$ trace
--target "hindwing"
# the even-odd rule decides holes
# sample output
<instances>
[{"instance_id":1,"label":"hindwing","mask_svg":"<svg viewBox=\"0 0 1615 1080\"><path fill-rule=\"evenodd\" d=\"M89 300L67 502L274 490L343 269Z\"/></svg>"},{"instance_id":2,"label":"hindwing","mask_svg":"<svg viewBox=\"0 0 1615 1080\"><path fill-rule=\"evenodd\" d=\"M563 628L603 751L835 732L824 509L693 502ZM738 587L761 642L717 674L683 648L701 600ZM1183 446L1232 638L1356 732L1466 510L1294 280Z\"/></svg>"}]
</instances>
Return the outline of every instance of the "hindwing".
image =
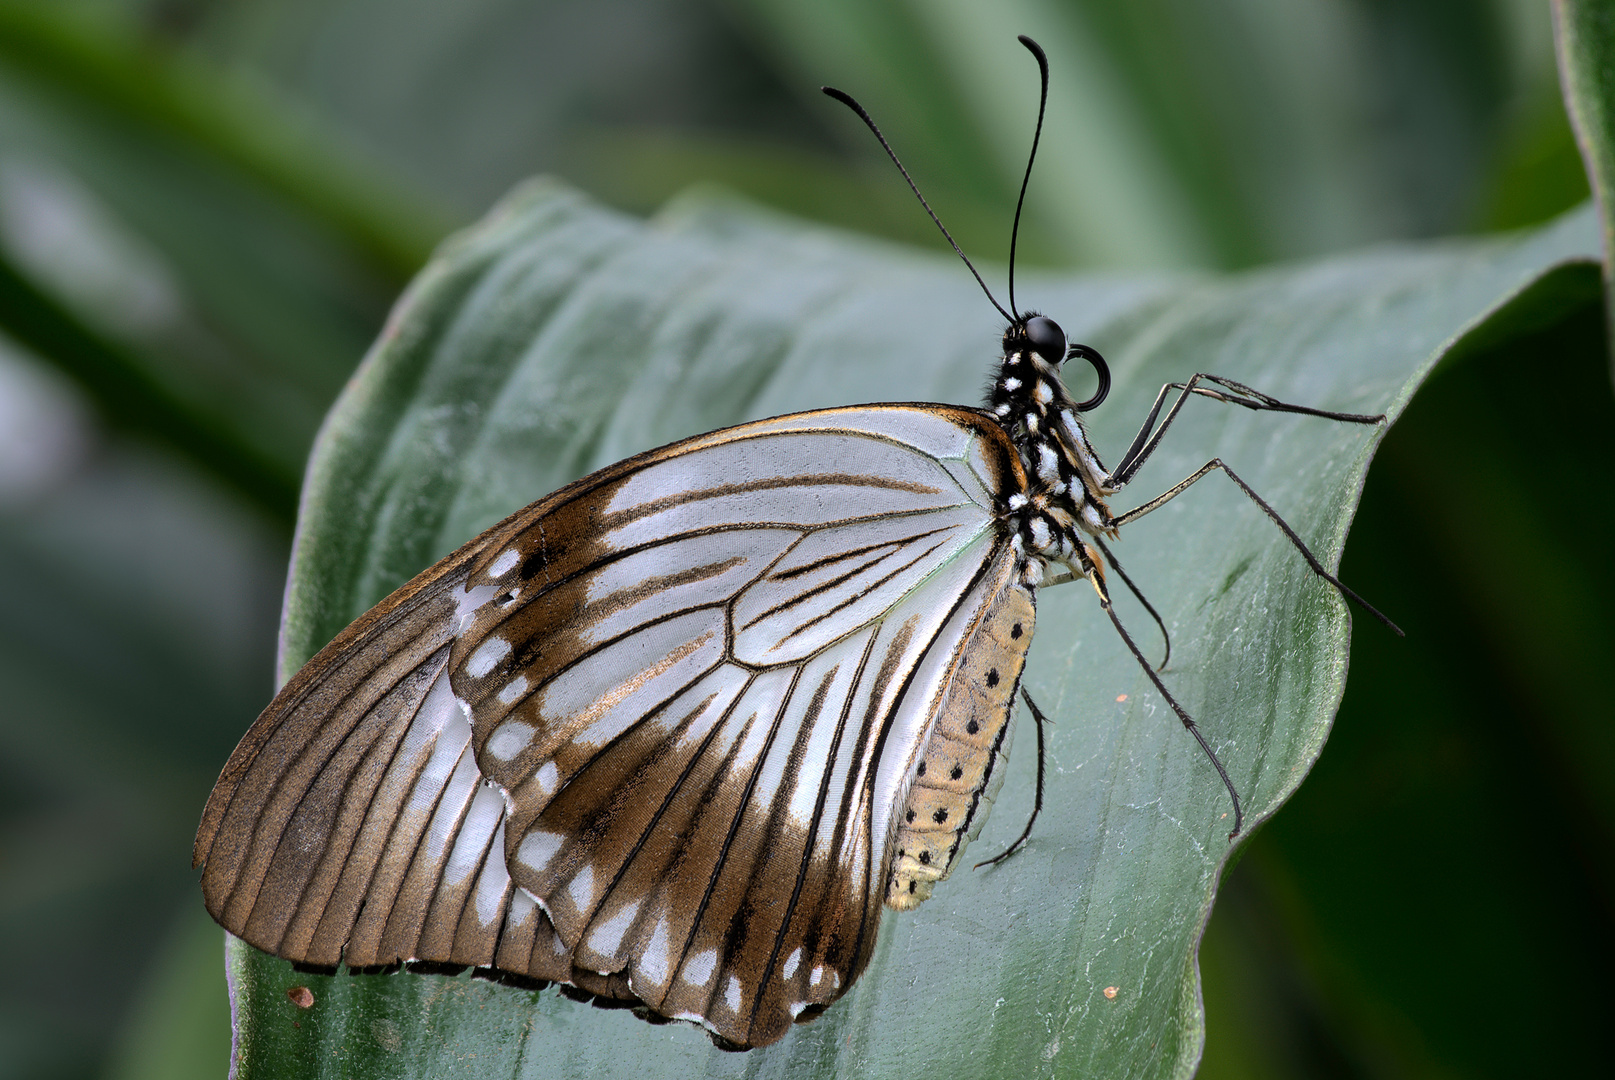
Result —
<instances>
[{"instance_id":1,"label":"hindwing","mask_svg":"<svg viewBox=\"0 0 1615 1080\"><path fill-rule=\"evenodd\" d=\"M909 794L935 801L938 791L914 784L925 754L985 718L1000 732L1030 633L1031 599L1000 521L1002 500L1025 484L1013 446L986 415L944 406L874 406L785 416L684 441L595 473L504 521L401 589L331 643L281 691L236 750L208 805L195 849L210 912L249 943L302 963L364 967L410 961L479 966L526 978L559 981L669 1017L698 1021L734 1046L766 1045L843 994L867 963L894 872ZM1004 656L1002 688L974 688L982 657ZM956 820L952 865L977 798ZM980 760L996 763L1000 733Z\"/></svg>"}]
</instances>

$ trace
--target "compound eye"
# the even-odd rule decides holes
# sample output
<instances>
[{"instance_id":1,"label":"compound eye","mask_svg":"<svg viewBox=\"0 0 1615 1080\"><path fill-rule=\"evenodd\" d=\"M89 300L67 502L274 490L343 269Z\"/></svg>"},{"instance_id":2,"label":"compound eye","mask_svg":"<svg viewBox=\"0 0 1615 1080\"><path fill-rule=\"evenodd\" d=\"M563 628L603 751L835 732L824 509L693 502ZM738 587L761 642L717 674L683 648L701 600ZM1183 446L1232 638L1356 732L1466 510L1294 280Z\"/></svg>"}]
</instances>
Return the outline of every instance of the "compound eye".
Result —
<instances>
[{"instance_id":1,"label":"compound eye","mask_svg":"<svg viewBox=\"0 0 1615 1080\"><path fill-rule=\"evenodd\" d=\"M1043 316L1034 316L1027 320L1025 327L1026 338L1032 348L1042 359L1053 365L1058 365L1065 359L1067 346L1066 337L1060 326L1051 319Z\"/></svg>"}]
</instances>

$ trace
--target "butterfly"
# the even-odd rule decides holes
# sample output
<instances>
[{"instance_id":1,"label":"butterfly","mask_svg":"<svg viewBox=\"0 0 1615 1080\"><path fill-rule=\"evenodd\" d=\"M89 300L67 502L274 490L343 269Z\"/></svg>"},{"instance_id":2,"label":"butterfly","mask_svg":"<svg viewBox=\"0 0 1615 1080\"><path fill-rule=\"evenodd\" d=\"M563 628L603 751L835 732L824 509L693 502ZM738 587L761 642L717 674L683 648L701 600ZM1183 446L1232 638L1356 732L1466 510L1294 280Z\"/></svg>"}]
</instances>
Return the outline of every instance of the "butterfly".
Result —
<instances>
[{"instance_id":1,"label":"butterfly","mask_svg":"<svg viewBox=\"0 0 1615 1080\"><path fill-rule=\"evenodd\" d=\"M194 851L208 911L233 934L266 951L314 969L456 971L465 968L525 987L557 982L567 995L701 1025L726 1049L767 1046L844 995L870 961L883 908L913 909L962 862L1002 783L1018 692L1041 727L1041 713L1020 686L1042 586L1083 579L1226 785L1240 826L1239 794L1207 742L1114 614L1106 567L1129 585L1103 541L1220 467L1284 529L1315 572L1350 596L1271 509L1218 460L1139 508L1117 515L1107 505L1149 456L1190 396L1368 424L1384 419L1291 406L1233 381L1203 374L1163 388L1138 435L1113 470L1101 463L1080 418L1108 396L1109 367L1047 317L1015 308L1012 268L1002 356L985 407L880 403L786 415L696 436L632 457L578 480L502 521L396 591L340 633L282 688L231 755L205 809ZM1080 402L1063 385L1061 366L1077 358L1093 366L1100 388ZM1023 37L1042 69L1045 104L1049 69L1041 49ZM876 131L858 103L832 90Z\"/></svg>"}]
</instances>

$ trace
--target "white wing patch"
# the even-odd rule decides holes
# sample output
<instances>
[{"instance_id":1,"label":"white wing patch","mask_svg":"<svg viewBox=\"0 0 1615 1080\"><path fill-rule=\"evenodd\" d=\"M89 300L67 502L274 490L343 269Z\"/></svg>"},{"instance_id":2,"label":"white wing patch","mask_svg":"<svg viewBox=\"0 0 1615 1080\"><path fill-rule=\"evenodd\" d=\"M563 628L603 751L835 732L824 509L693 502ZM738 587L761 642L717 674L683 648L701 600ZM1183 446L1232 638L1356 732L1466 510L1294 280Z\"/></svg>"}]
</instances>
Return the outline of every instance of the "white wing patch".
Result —
<instances>
[{"instance_id":1,"label":"white wing patch","mask_svg":"<svg viewBox=\"0 0 1615 1080\"><path fill-rule=\"evenodd\" d=\"M474 677L481 677L487 675L502 660L511 653L510 643L498 637L487 638L466 663L466 671Z\"/></svg>"},{"instance_id":2,"label":"white wing patch","mask_svg":"<svg viewBox=\"0 0 1615 1080\"><path fill-rule=\"evenodd\" d=\"M485 747L485 752L496 760L509 761L523 751L532 741L535 731L533 726L518 720L508 720L497 728L489 739ZM500 693L500 702L505 704L505 695Z\"/></svg>"},{"instance_id":3,"label":"white wing patch","mask_svg":"<svg viewBox=\"0 0 1615 1080\"><path fill-rule=\"evenodd\" d=\"M707 950L696 955L687 963L682 973L683 980L690 985L696 987L705 987L710 980L716 964L717 954L714 950Z\"/></svg>"},{"instance_id":4,"label":"white wing patch","mask_svg":"<svg viewBox=\"0 0 1615 1080\"><path fill-rule=\"evenodd\" d=\"M532 873L543 873L565 841L565 837L556 834L539 831L533 831L526 834L517 846L515 859Z\"/></svg>"},{"instance_id":5,"label":"white wing patch","mask_svg":"<svg viewBox=\"0 0 1615 1080\"><path fill-rule=\"evenodd\" d=\"M861 625L882 617L940 567L954 563L966 547L991 531L992 518L972 502L910 515L819 530L803 538L767 575L738 594L733 609L733 648L736 659L758 666L798 662Z\"/></svg>"}]
</instances>

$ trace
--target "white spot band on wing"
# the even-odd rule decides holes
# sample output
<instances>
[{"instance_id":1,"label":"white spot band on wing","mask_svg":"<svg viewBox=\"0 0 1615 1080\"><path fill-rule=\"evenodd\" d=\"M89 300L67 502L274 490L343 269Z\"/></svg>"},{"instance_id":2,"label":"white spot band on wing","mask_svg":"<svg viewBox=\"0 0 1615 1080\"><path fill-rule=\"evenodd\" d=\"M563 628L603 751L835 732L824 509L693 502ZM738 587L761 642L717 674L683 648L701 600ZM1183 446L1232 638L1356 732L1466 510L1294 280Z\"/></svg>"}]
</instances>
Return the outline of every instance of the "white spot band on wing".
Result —
<instances>
[{"instance_id":1,"label":"white spot band on wing","mask_svg":"<svg viewBox=\"0 0 1615 1080\"><path fill-rule=\"evenodd\" d=\"M590 933L587 944L590 949L602 955L614 955L618 949L626 932L633 922L639 911L643 898L639 898L619 910L608 919L598 924Z\"/></svg>"},{"instance_id":2,"label":"white spot band on wing","mask_svg":"<svg viewBox=\"0 0 1615 1080\"><path fill-rule=\"evenodd\" d=\"M540 831L534 831L525 836L518 847L516 855L517 860L535 872L542 873L567 839L559 834Z\"/></svg>"},{"instance_id":3,"label":"white spot band on wing","mask_svg":"<svg viewBox=\"0 0 1615 1080\"><path fill-rule=\"evenodd\" d=\"M507 762L515 758L530 744L535 733L535 729L532 725L516 720L510 720L500 725L490 737L484 747L485 752L497 760Z\"/></svg>"},{"instance_id":4,"label":"white spot band on wing","mask_svg":"<svg viewBox=\"0 0 1615 1080\"><path fill-rule=\"evenodd\" d=\"M519 551L513 546L504 550L487 569L488 576L492 578L498 578L502 577L515 567L519 561L520 557Z\"/></svg>"},{"instance_id":5,"label":"white spot band on wing","mask_svg":"<svg viewBox=\"0 0 1615 1080\"><path fill-rule=\"evenodd\" d=\"M710 980L716 964L717 956L715 949L707 949L693 957L684 965L683 980L692 986L701 987L705 986Z\"/></svg>"},{"instance_id":6,"label":"white spot band on wing","mask_svg":"<svg viewBox=\"0 0 1615 1080\"><path fill-rule=\"evenodd\" d=\"M481 678L485 676L512 651L510 643L499 637L490 637L479 646L466 662L465 669L472 677Z\"/></svg>"}]
</instances>

